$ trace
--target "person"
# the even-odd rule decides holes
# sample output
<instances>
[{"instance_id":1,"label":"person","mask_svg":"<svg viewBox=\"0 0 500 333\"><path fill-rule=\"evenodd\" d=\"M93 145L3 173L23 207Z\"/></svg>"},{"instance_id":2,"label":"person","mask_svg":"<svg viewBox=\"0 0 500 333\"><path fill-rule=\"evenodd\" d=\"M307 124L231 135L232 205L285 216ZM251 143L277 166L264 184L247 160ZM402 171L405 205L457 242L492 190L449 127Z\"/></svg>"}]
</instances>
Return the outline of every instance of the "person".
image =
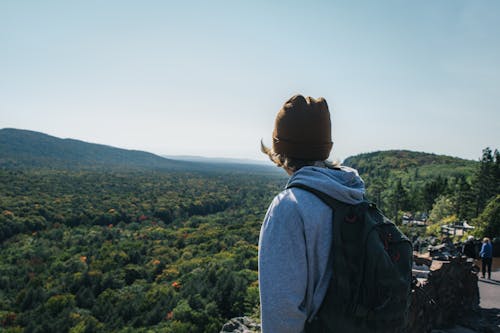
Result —
<instances>
[{"instance_id":1,"label":"person","mask_svg":"<svg viewBox=\"0 0 500 333\"><path fill-rule=\"evenodd\" d=\"M302 332L307 322L312 320L319 309L326 294L332 274L333 263L330 256L332 241L332 210L317 197L308 191L293 187L284 190L275 197L268 209L261 227L258 254L261 321L262 333L287 333ZM268 148L261 142L261 149L278 167L282 167L290 177L287 185L300 184L319 190L340 201L351 204L361 203L366 193L364 183L356 170L328 161L332 146L330 113L326 100L296 95L288 100L278 112L272 137L272 148Z\"/></svg>"},{"instance_id":2,"label":"person","mask_svg":"<svg viewBox=\"0 0 500 333\"><path fill-rule=\"evenodd\" d=\"M462 248L462 252L465 256L469 258L476 259L477 256L476 251L474 240L474 236L470 235L467 239Z\"/></svg>"},{"instance_id":3,"label":"person","mask_svg":"<svg viewBox=\"0 0 500 333\"><path fill-rule=\"evenodd\" d=\"M482 261L482 278L485 278L486 272L487 270L488 275L488 279L491 279L492 256L492 245L489 238L488 237L484 237L482 247L480 252L480 256Z\"/></svg>"}]
</instances>

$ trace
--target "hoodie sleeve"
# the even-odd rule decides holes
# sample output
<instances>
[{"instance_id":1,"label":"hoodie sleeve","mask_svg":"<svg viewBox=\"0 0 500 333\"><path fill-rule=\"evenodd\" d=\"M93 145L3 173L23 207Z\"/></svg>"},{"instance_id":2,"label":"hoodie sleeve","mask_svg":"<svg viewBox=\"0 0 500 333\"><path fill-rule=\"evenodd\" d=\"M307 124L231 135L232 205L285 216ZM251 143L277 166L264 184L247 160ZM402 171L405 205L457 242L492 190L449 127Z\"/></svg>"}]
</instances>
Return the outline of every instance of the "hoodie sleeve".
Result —
<instances>
[{"instance_id":1,"label":"hoodie sleeve","mask_svg":"<svg viewBox=\"0 0 500 333\"><path fill-rule=\"evenodd\" d=\"M282 193L275 198L268 210L261 229L259 244L259 278L262 333L297 333L302 332L307 318L305 303L308 276L307 267L307 260L303 221L292 198Z\"/></svg>"}]
</instances>

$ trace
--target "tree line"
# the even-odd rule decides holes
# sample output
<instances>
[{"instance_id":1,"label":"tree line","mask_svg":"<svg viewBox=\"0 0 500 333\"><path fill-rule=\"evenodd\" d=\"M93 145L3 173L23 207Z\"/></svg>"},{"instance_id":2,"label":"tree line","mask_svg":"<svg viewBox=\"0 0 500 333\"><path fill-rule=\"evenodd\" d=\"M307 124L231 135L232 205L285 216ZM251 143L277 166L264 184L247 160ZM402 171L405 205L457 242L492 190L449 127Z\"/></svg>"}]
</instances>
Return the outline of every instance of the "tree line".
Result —
<instances>
[{"instance_id":1,"label":"tree line","mask_svg":"<svg viewBox=\"0 0 500 333\"><path fill-rule=\"evenodd\" d=\"M475 234L479 237L487 236L491 237L500 236L498 205L500 190L500 152L495 149L485 148L478 162L468 161L450 157L421 153L401 151L373 153L357 157L347 161L359 170L361 175L366 182L368 198L372 200L390 217L397 223L401 223L403 215L408 215L412 218L423 220L433 223L466 221L476 227Z\"/></svg>"}]
</instances>

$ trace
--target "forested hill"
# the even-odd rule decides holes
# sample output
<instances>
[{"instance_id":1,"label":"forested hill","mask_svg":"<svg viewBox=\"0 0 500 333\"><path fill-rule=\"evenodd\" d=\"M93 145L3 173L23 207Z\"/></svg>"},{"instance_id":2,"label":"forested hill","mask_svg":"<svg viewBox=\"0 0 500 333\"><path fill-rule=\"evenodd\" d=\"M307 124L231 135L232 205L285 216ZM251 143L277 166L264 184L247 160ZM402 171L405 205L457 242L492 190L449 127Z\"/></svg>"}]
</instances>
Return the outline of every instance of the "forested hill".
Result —
<instances>
[{"instance_id":1,"label":"forested hill","mask_svg":"<svg viewBox=\"0 0 500 333\"><path fill-rule=\"evenodd\" d=\"M34 167L103 167L107 166L144 167L174 169L181 169L186 163L170 160L147 152L122 149L99 144L94 144L72 139L62 139L42 133L33 131L8 128L0 129L0 166L7 167L18 166L25 167L29 166Z\"/></svg>"},{"instance_id":2,"label":"forested hill","mask_svg":"<svg viewBox=\"0 0 500 333\"><path fill-rule=\"evenodd\" d=\"M466 176L467 178L471 176L477 166L478 162L459 158L442 155L404 150L388 150L361 154L349 157L345 160L343 164L357 169L361 176L368 179L376 177L385 179L392 176L404 179L424 177L445 177L443 178Z\"/></svg>"},{"instance_id":3,"label":"forested hill","mask_svg":"<svg viewBox=\"0 0 500 333\"><path fill-rule=\"evenodd\" d=\"M0 167L14 168L23 167L63 169L86 168L118 168L153 169L187 171L226 169L235 169L246 171L257 170L268 172L278 171L270 165L251 165L223 162L219 163L167 158L143 151L123 149L100 144L95 144L73 139L62 139L39 132L17 129L5 128L0 130ZM410 178L427 177L446 177L471 176L477 162L448 156L402 150L389 150L362 154L346 158L343 164L356 168L369 184L370 178L384 179L391 176L406 180Z\"/></svg>"},{"instance_id":4,"label":"forested hill","mask_svg":"<svg viewBox=\"0 0 500 333\"><path fill-rule=\"evenodd\" d=\"M477 187L477 178L479 166L479 162L441 155L403 150L389 150L362 154L347 158L344 162L345 166L350 166L356 169L365 182L367 189L367 197L372 200L388 215L395 220L399 220L403 212L422 212L426 214L431 211L438 197L454 197L456 215L461 219L470 219L477 216L479 210L472 208L473 197L481 197L475 194L480 192ZM480 203L476 203L476 207L484 207L483 199ZM463 204L464 200L470 204Z\"/></svg>"},{"instance_id":5,"label":"forested hill","mask_svg":"<svg viewBox=\"0 0 500 333\"><path fill-rule=\"evenodd\" d=\"M167 158L143 151L123 149L105 145L90 143L73 139L62 139L39 132L17 129L5 128L0 130L0 168L39 168L62 169L129 169L140 170L149 169L169 171L230 171L268 173L274 173L278 171L270 165L262 165L235 163L205 163L201 161L175 160L177 159Z\"/></svg>"}]
</instances>

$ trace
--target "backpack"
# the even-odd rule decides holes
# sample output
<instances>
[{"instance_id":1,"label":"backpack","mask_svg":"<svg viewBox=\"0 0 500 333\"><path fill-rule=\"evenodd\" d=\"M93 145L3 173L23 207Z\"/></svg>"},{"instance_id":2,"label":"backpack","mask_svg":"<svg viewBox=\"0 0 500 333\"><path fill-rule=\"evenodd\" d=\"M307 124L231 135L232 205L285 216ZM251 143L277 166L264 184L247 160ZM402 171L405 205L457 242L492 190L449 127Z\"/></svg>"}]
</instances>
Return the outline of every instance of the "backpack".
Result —
<instances>
[{"instance_id":1,"label":"backpack","mask_svg":"<svg viewBox=\"0 0 500 333\"><path fill-rule=\"evenodd\" d=\"M333 210L333 239L331 253L333 260L333 274L326 295L320 308L314 318L306 322L304 333L333 333L404 332L407 326L409 306L411 301L413 245L404 234L371 203L366 200L356 205L347 204L337 200L320 191L301 184L293 184L289 186L305 190L317 196Z\"/></svg>"}]
</instances>

